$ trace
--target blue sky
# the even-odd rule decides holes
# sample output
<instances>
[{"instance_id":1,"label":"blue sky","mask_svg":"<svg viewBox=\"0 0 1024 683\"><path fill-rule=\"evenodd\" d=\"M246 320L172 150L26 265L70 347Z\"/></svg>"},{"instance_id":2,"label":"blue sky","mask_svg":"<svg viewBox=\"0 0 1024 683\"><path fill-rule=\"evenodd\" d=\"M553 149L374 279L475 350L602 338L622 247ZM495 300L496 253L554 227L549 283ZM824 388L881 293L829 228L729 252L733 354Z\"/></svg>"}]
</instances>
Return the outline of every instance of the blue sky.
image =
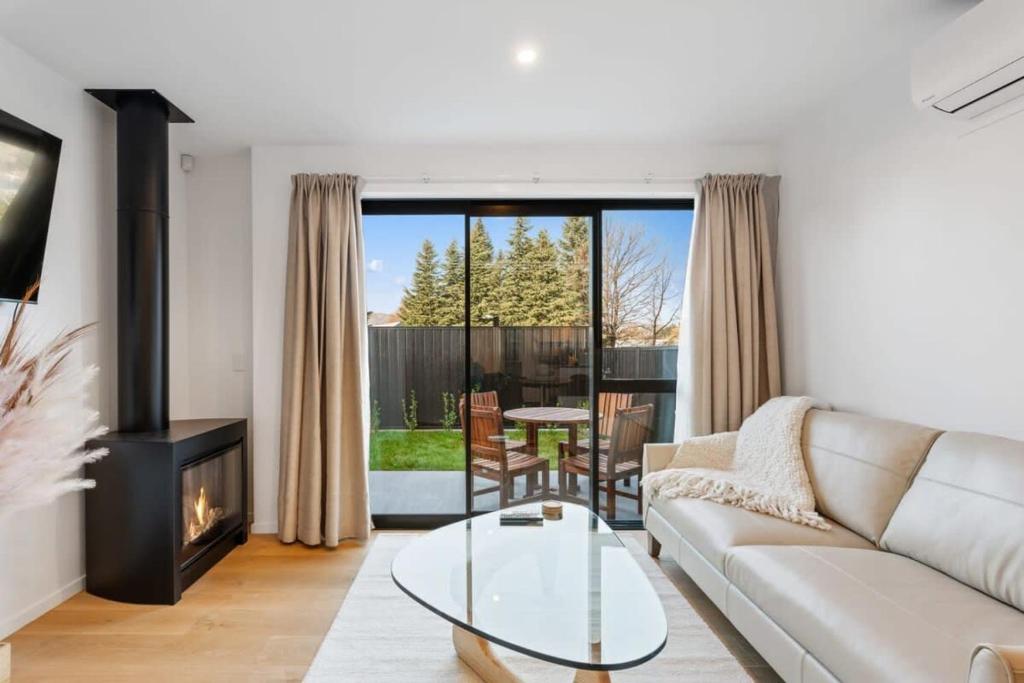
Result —
<instances>
[{"instance_id":1,"label":"blue sky","mask_svg":"<svg viewBox=\"0 0 1024 683\"><path fill-rule=\"evenodd\" d=\"M367 298L368 311L389 313L397 311L404 287L408 286L414 267L416 255L424 239L429 238L441 256L452 239L462 245L464 224L462 215L364 215ZM692 212L676 210L618 210L604 212L604 223L617 222L629 225L644 225L647 235L669 253L676 264L680 292L684 275L692 222ZM515 218L487 217L485 223L496 249L504 249ZM563 217L530 217L529 221L534 227L533 234L546 227L554 241L560 236Z\"/></svg>"}]
</instances>

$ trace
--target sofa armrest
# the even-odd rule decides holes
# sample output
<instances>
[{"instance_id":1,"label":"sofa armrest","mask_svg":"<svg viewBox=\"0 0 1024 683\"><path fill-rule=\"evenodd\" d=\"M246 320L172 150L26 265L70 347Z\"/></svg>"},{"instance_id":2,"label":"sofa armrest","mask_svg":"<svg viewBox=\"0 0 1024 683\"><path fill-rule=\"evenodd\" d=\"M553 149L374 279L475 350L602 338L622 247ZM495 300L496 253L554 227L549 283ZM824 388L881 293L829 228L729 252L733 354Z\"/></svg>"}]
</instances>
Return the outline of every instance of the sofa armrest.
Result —
<instances>
[{"instance_id":1,"label":"sofa armrest","mask_svg":"<svg viewBox=\"0 0 1024 683\"><path fill-rule=\"evenodd\" d=\"M988 644L977 645L972 655L968 683L1024 683L1024 645L1012 646Z\"/></svg>"},{"instance_id":2,"label":"sofa armrest","mask_svg":"<svg viewBox=\"0 0 1024 683\"><path fill-rule=\"evenodd\" d=\"M679 444L665 443L648 443L644 445L643 464L643 475L647 475L648 473L665 469L668 465L679 448Z\"/></svg>"},{"instance_id":3,"label":"sofa armrest","mask_svg":"<svg viewBox=\"0 0 1024 683\"><path fill-rule=\"evenodd\" d=\"M642 461L642 475L645 476L650 473L666 469L679 448L679 444L665 443L645 443ZM650 505L650 495L646 487L641 486L642 496L641 504L643 517L646 524L648 506ZM659 553L651 548L661 548L655 540L652 546L653 539L648 532L648 552L654 557Z\"/></svg>"}]
</instances>

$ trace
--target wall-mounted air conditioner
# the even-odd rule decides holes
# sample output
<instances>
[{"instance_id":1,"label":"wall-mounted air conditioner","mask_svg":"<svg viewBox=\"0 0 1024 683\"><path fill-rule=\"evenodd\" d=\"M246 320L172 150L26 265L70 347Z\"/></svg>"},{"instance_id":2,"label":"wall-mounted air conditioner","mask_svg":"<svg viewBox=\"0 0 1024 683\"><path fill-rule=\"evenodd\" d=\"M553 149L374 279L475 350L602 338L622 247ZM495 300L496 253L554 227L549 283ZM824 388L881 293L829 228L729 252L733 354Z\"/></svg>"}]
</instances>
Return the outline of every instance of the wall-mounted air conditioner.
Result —
<instances>
[{"instance_id":1,"label":"wall-mounted air conditioner","mask_svg":"<svg viewBox=\"0 0 1024 683\"><path fill-rule=\"evenodd\" d=\"M978 123L983 123L1024 108L1024 0L984 0L938 33L915 53L912 70L912 93L916 104L941 114Z\"/></svg>"}]
</instances>

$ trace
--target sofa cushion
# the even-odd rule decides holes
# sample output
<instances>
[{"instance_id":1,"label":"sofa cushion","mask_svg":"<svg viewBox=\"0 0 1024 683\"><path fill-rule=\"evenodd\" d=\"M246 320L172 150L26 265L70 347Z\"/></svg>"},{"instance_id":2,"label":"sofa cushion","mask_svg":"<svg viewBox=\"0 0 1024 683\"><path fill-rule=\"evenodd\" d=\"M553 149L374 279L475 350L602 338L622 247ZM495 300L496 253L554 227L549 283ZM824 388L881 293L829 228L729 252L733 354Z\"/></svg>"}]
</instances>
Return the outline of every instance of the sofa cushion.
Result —
<instances>
[{"instance_id":1,"label":"sofa cushion","mask_svg":"<svg viewBox=\"0 0 1024 683\"><path fill-rule=\"evenodd\" d=\"M724 556L730 548L740 545L774 545L778 544L827 545L861 548L874 548L871 543L834 522L830 531L824 531L748 510L699 499L685 498L664 498L654 497L651 504L679 534L720 571L724 571Z\"/></svg>"},{"instance_id":2,"label":"sofa cushion","mask_svg":"<svg viewBox=\"0 0 1024 683\"><path fill-rule=\"evenodd\" d=\"M892 514L920 463L940 432L934 429L906 423L841 412L811 410L805 419L802 438L804 456L819 512L877 544Z\"/></svg>"},{"instance_id":3,"label":"sofa cushion","mask_svg":"<svg viewBox=\"0 0 1024 683\"><path fill-rule=\"evenodd\" d=\"M746 596L840 680L848 681L966 681L974 648L981 642L1024 643L1024 614L909 558L877 550L803 546L748 546L732 549L726 559L726 576Z\"/></svg>"},{"instance_id":4,"label":"sofa cushion","mask_svg":"<svg viewBox=\"0 0 1024 683\"><path fill-rule=\"evenodd\" d=\"M906 495L897 509L882 539L883 548L918 560L990 595L1024 610L1024 442L986 435L951 432L945 434L936 442Z\"/></svg>"}]
</instances>

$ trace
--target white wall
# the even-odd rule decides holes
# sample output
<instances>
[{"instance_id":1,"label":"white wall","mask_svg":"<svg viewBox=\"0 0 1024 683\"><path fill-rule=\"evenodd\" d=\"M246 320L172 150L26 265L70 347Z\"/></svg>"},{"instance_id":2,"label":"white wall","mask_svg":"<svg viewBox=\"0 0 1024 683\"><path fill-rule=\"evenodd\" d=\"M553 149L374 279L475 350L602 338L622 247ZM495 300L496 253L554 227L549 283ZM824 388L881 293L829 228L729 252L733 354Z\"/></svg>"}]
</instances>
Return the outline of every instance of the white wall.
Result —
<instances>
[{"instance_id":1,"label":"white wall","mask_svg":"<svg viewBox=\"0 0 1024 683\"><path fill-rule=\"evenodd\" d=\"M276 532L279 427L288 216L291 174L302 172L348 172L371 178L420 177L468 179L457 184L418 184L368 183L365 197L527 197L691 196L692 182L642 184L588 182L584 179L643 177L648 173L664 177L696 177L708 172L775 172L772 150L765 146L707 146L678 144L654 146L435 147L427 146L259 147L252 150L252 200L253 452L255 503L255 532ZM521 178L539 174L543 181L535 185L509 182L472 182L476 179ZM544 180L556 178L583 181L555 183Z\"/></svg>"},{"instance_id":2,"label":"white wall","mask_svg":"<svg viewBox=\"0 0 1024 683\"><path fill-rule=\"evenodd\" d=\"M29 328L49 335L87 322L99 321L98 331L84 343L80 360L102 367L91 400L106 422L112 418L114 370L115 206L113 113L82 91L81 85L67 81L0 38L0 107L62 138L63 146L47 243L39 304L28 311ZM49 506L0 517L0 637L5 636L82 588L84 557L83 496L78 494L66 496ZM0 303L1 329L5 328L14 306Z\"/></svg>"},{"instance_id":3,"label":"white wall","mask_svg":"<svg viewBox=\"0 0 1024 683\"><path fill-rule=\"evenodd\" d=\"M1024 357L1020 354L1024 330L1024 210L1020 207L1024 177L1024 114L961 138L963 128L911 107L909 92L909 57L897 58L845 91L850 93L797 123L779 151L783 178L779 257L785 391L815 395L845 409L914 421L948 429L968 429L1024 438Z\"/></svg>"},{"instance_id":4,"label":"white wall","mask_svg":"<svg viewBox=\"0 0 1024 683\"><path fill-rule=\"evenodd\" d=\"M248 417L250 442L252 435L252 383L251 379L252 317L252 273L250 171L250 157L248 150L237 153L196 157L194 170L184 176L187 198L187 261L182 274L182 291L187 293L187 319L183 327L187 333L188 363L178 366L187 378L187 394L180 418ZM178 156L173 154L172 166L179 166ZM250 469L250 507L252 473Z\"/></svg>"},{"instance_id":5,"label":"white wall","mask_svg":"<svg viewBox=\"0 0 1024 683\"><path fill-rule=\"evenodd\" d=\"M188 292L188 314L189 364L185 369L189 377L187 417L247 417L251 416L251 246L250 164L248 151L228 155L196 157L194 170L186 176L188 223L188 261L184 284Z\"/></svg>"},{"instance_id":6,"label":"white wall","mask_svg":"<svg viewBox=\"0 0 1024 683\"><path fill-rule=\"evenodd\" d=\"M190 152L188 124L170 127L169 162L170 221L169 225L170 331L170 416L172 420L210 418L249 418L251 439L252 395L251 371L252 311L250 162L248 150L232 153L195 156L194 169L187 174L181 170L180 155Z\"/></svg>"}]
</instances>

